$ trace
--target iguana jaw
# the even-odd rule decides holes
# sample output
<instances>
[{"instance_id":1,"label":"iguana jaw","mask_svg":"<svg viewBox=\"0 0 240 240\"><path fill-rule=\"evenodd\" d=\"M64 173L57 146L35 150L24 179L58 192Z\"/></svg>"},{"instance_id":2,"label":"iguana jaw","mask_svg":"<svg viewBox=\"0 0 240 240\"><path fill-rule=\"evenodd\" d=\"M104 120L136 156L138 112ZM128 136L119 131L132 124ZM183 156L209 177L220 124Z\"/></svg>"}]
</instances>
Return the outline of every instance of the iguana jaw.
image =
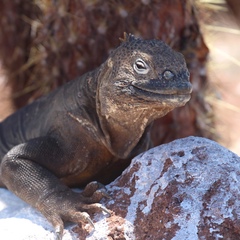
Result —
<instances>
[{"instance_id":1,"label":"iguana jaw","mask_svg":"<svg viewBox=\"0 0 240 240\"><path fill-rule=\"evenodd\" d=\"M171 104L175 105L175 107L183 106L184 104L190 100L191 96L190 92L185 91L187 92L183 93L184 92L179 93L177 89L175 90L169 90L169 93L165 94L157 92L150 91L133 86L131 86L133 94L139 99L145 100L148 102L157 102L162 104L160 105Z\"/></svg>"},{"instance_id":2,"label":"iguana jaw","mask_svg":"<svg viewBox=\"0 0 240 240\"><path fill-rule=\"evenodd\" d=\"M158 80L153 79L155 80L139 81L134 81L130 84L135 88L133 89L138 89L150 94L153 93L160 95L167 95L165 96L172 95L190 95L192 91L192 87L190 83L191 82L185 82L178 86L180 87L173 87L169 86L165 87L155 87L154 84L156 85L156 82L160 82L160 80L156 79ZM158 84L161 85L161 84L162 83Z\"/></svg>"},{"instance_id":3,"label":"iguana jaw","mask_svg":"<svg viewBox=\"0 0 240 240\"><path fill-rule=\"evenodd\" d=\"M157 79L153 79L151 80L133 81L130 86L132 94L133 94L139 98L140 98L152 101L158 101L175 102L180 104L178 105L182 105L188 101L189 101L191 92L192 92L192 87L190 82L186 81L179 83L177 87L176 85L171 86L171 84L163 84L161 80Z\"/></svg>"}]
</instances>

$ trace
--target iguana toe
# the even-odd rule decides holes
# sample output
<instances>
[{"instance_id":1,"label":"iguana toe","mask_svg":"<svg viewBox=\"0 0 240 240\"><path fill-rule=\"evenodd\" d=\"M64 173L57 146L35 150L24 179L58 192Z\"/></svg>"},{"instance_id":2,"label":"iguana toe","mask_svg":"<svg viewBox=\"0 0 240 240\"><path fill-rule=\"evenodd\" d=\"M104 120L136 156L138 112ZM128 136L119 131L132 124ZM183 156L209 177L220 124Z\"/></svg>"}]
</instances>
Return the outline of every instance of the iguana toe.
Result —
<instances>
[{"instance_id":1,"label":"iguana toe","mask_svg":"<svg viewBox=\"0 0 240 240\"><path fill-rule=\"evenodd\" d=\"M86 197L86 202L90 203L94 203L98 202L104 197L109 198L110 200L111 196L107 193L107 191L104 185L96 181L93 181L86 185L86 186L82 193L83 196Z\"/></svg>"}]
</instances>

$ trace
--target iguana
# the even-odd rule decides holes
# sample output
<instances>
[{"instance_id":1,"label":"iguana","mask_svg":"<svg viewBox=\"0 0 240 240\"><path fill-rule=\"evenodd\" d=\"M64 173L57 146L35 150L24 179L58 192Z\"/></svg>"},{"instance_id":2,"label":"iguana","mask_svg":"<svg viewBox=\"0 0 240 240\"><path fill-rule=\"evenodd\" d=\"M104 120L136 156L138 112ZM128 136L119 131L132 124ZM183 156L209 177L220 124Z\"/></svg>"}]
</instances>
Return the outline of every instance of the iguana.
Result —
<instances>
[{"instance_id":1,"label":"iguana","mask_svg":"<svg viewBox=\"0 0 240 240\"><path fill-rule=\"evenodd\" d=\"M51 93L22 108L5 119L0 125L0 187L6 187L22 199L40 211L54 227L58 238L61 239L64 227L63 221L81 222L86 221L93 224L88 213L96 210L109 211L97 202L107 195L105 188L98 181L106 181L112 174L126 166L133 157L149 148L150 144L149 130L154 119L160 118L173 109L184 105L190 99L191 87L189 80L189 75L184 58L181 54L174 51L162 41L156 40L145 40L126 33L119 47L112 51L107 60L98 68L62 86ZM87 185L81 193L73 192L70 187Z\"/></svg>"}]
</instances>

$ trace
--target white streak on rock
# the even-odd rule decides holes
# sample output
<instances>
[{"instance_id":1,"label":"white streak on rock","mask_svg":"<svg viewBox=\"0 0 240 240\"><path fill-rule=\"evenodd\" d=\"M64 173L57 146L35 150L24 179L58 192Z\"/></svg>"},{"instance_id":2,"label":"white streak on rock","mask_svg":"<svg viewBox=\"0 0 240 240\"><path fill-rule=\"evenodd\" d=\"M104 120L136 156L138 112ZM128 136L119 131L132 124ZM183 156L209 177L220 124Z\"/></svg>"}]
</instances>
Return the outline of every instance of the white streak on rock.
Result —
<instances>
[{"instance_id":1,"label":"white streak on rock","mask_svg":"<svg viewBox=\"0 0 240 240\"><path fill-rule=\"evenodd\" d=\"M90 235L86 237L86 240L104 240L108 239L109 230L108 225L108 223L105 215L101 214L99 214L95 216L94 219L95 223L94 221L95 230L92 231Z\"/></svg>"}]
</instances>

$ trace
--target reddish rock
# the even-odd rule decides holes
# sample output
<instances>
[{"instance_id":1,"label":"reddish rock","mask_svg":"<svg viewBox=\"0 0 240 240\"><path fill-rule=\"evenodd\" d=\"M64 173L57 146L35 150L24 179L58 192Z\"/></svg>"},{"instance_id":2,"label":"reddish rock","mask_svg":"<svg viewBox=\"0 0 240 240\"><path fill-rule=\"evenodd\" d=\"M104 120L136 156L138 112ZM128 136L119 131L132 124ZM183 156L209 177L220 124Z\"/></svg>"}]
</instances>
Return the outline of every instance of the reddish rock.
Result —
<instances>
[{"instance_id":1,"label":"reddish rock","mask_svg":"<svg viewBox=\"0 0 240 240\"><path fill-rule=\"evenodd\" d=\"M110 217L101 213L94 215L93 220L95 223L95 231L88 225L83 225L74 229L79 235L79 239L119 239L159 240L163 239L167 240L172 239L176 240L227 239L240 239L240 158L225 148L214 142L203 138L193 137L189 137L171 142L152 149L140 155L133 160L129 168L125 170L121 176L106 187L114 200L104 200L102 203L112 212Z\"/></svg>"}]
</instances>

